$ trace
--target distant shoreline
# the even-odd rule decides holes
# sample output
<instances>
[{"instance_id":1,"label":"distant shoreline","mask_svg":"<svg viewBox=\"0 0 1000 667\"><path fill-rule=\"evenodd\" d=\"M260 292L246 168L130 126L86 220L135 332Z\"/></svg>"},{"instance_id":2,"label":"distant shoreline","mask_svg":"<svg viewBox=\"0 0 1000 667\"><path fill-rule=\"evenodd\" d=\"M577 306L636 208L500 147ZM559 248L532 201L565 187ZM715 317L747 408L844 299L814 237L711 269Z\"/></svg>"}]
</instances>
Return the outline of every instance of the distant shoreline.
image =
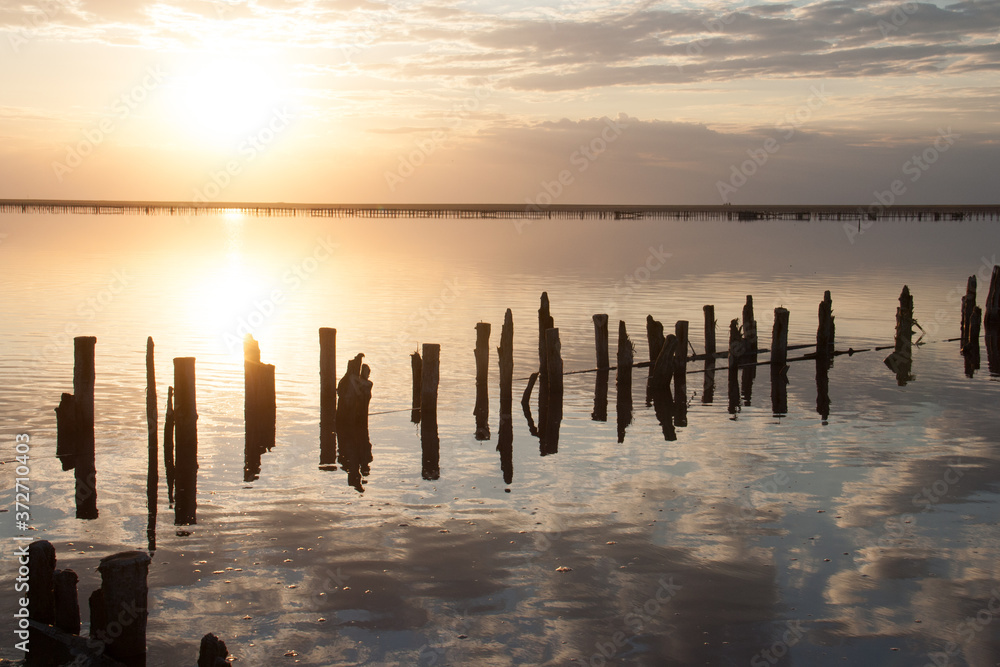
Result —
<instances>
[{"instance_id":1,"label":"distant shoreline","mask_svg":"<svg viewBox=\"0 0 1000 667\"><path fill-rule=\"evenodd\" d=\"M761 220L858 220L862 219L973 220L1000 220L1000 204L986 205L979 204L903 205L884 206L877 203L862 205L793 205L785 204L763 205L633 205L629 204L597 205L554 204L542 207L531 204L386 204L372 203L350 204L265 202L222 202L90 200L0 199L0 213L55 213L156 215L213 214L236 212L257 216L361 217L380 218L435 217L464 218L534 218L643 219L647 218Z\"/></svg>"}]
</instances>

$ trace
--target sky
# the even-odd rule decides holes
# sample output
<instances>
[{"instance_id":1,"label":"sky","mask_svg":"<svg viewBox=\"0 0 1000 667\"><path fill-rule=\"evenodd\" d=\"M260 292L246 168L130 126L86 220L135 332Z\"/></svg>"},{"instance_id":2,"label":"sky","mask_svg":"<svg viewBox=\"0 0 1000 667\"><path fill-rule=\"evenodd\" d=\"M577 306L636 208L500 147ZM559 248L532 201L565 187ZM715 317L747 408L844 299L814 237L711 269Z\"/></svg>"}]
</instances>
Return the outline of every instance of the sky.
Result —
<instances>
[{"instance_id":1,"label":"sky","mask_svg":"<svg viewBox=\"0 0 1000 667\"><path fill-rule=\"evenodd\" d=\"M0 0L0 198L107 199L329 203L504 203L543 208L555 204L997 204L1000 183L1000 0L957 2L624 2L592 0L540 3L445 0L40 0Z\"/></svg>"}]
</instances>

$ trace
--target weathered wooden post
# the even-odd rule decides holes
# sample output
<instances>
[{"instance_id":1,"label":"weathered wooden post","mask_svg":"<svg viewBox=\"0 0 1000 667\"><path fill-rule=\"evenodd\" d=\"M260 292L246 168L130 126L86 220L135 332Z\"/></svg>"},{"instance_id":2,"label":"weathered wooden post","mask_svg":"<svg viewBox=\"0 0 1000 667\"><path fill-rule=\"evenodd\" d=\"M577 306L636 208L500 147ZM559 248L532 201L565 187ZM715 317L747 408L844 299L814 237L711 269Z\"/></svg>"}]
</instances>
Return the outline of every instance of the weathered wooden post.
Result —
<instances>
[{"instance_id":1,"label":"weathered wooden post","mask_svg":"<svg viewBox=\"0 0 1000 667\"><path fill-rule=\"evenodd\" d=\"M904 386L913 378L911 374L912 361L913 312L914 304L908 286L904 285L899 298L900 304L897 309L894 351L884 359L885 365L896 373L898 386Z\"/></svg>"},{"instance_id":2,"label":"weathered wooden post","mask_svg":"<svg viewBox=\"0 0 1000 667\"><path fill-rule=\"evenodd\" d=\"M606 370L610 368L609 351L609 318L607 314L594 314L593 319L595 331L596 365L599 370L603 369Z\"/></svg>"},{"instance_id":3,"label":"weathered wooden post","mask_svg":"<svg viewBox=\"0 0 1000 667\"><path fill-rule=\"evenodd\" d=\"M665 339L657 357L651 365L652 372L648 382L651 392L660 392L669 391L670 383L675 371L674 357L677 349L677 336L673 334L668 334Z\"/></svg>"},{"instance_id":4,"label":"weathered wooden post","mask_svg":"<svg viewBox=\"0 0 1000 667\"><path fill-rule=\"evenodd\" d=\"M74 338L75 365L74 370L74 404L76 408L76 427L78 436L75 459L76 507L77 519L98 519L96 483L94 415L95 369L95 357L96 337L81 337Z\"/></svg>"},{"instance_id":5,"label":"weathered wooden post","mask_svg":"<svg viewBox=\"0 0 1000 667\"><path fill-rule=\"evenodd\" d=\"M190 525L196 523L197 499L197 472L198 466L197 417L195 383L195 357L179 357L174 359L174 379L175 469L175 525Z\"/></svg>"},{"instance_id":6,"label":"weathered wooden post","mask_svg":"<svg viewBox=\"0 0 1000 667\"><path fill-rule=\"evenodd\" d=\"M547 386L548 380L546 354L546 336L545 332L549 329L554 328L554 321L550 313L550 307L549 298L546 292L542 292L540 300L540 307L538 311L538 325L539 375L540 397L547 395Z\"/></svg>"},{"instance_id":7,"label":"weathered wooden post","mask_svg":"<svg viewBox=\"0 0 1000 667\"><path fill-rule=\"evenodd\" d=\"M28 575L27 579L28 587L28 617L43 623L51 625L55 620L54 587L54 576L56 561L55 549L48 540L35 540L28 545Z\"/></svg>"},{"instance_id":8,"label":"weathered wooden post","mask_svg":"<svg viewBox=\"0 0 1000 667\"><path fill-rule=\"evenodd\" d=\"M415 424L420 423L420 408L422 389L421 383L422 377L422 360L419 351L414 351L411 355L412 390L411 411L411 422Z\"/></svg>"},{"instance_id":9,"label":"weathered wooden post","mask_svg":"<svg viewBox=\"0 0 1000 667\"><path fill-rule=\"evenodd\" d=\"M728 354L728 392L729 404L728 409L730 414L736 414L740 409L739 364L739 359L741 358L743 341L738 319L731 319Z\"/></svg>"},{"instance_id":10,"label":"weathered wooden post","mask_svg":"<svg viewBox=\"0 0 1000 667\"><path fill-rule=\"evenodd\" d=\"M704 327L705 351L706 359L710 358L714 359L716 354L716 323L714 311L714 305L703 305L704 319Z\"/></svg>"},{"instance_id":11,"label":"weathered wooden post","mask_svg":"<svg viewBox=\"0 0 1000 667\"><path fill-rule=\"evenodd\" d=\"M157 493L158 489L158 426L157 399L155 379L154 344L152 337L148 337L146 352L146 409L148 440L147 495L148 524L147 530L150 549L155 549L155 523L158 501Z\"/></svg>"},{"instance_id":12,"label":"weathered wooden post","mask_svg":"<svg viewBox=\"0 0 1000 667\"><path fill-rule=\"evenodd\" d=\"M986 301L984 308L984 325L987 330L992 329L1000 328L1000 265L994 265L992 271L991 280Z\"/></svg>"},{"instance_id":13,"label":"weathered wooden post","mask_svg":"<svg viewBox=\"0 0 1000 667\"><path fill-rule=\"evenodd\" d=\"M625 322L620 320L619 325L617 352L616 386L617 392L616 402L618 441L620 443L624 442L626 428L632 423L632 368L634 360L634 347L627 334Z\"/></svg>"},{"instance_id":14,"label":"weathered wooden post","mask_svg":"<svg viewBox=\"0 0 1000 667\"><path fill-rule=\"evenodd\" d=\"M168 502L172 508L174 501L175 473L174 456L174 439L175 419L173 401L174 389L171 385L168 389L168 397L165 415L164 434L164 452L165 474L168 490Z\"/></svg>"},{"instance_id":15,"label":"weathered wooden post","mask_svg":"<svg viewBox=\"0 0 1000 667\"><path fill-rule=\"evenodd\" d=\"M743 329L743 355L755 355L758 348L757 323L754 317L753 300L751 295L747 295L742 315Z\"/></svg>"},{"instance_id":16,"label":"weathered wooden post","mask_svg":"<svg viewBox=\"0 0 1000 667\"><path fill-rule=\"evenodd\" d=\"M335 432L337 404L336 341L337 329L323 327L319 329L320 362L320 466L330 466L336 464L336 436Z\"/></svg>"},{"instance_id":17,"label":"weathered wooden post","mask_svg":"<svg viewBox=\"0 0 1000 667\"><path fill-rule=\"evenodd\" d=\"M101 591L106 624L103 629L107 646L106 652L110 657L130 663L146 654L147 605L148 589L147 581L150 555L137 551L127 551L102 558L98 567L102 579Z\"/></svg>"},{"instance_id":18,"label":"weathered wooden post","mask_svg":"<svg viewBox=\"0 0 1000 667\"><path fill-rule=\"evenodd\" d=\"M783 307L779 307L774 309L774 324L772 332L771 357L771 366L773 372L775 370L780 371L785 368L787 360L788 332L789 311Z\"/></svg>"},{"instance_id":19,"label":"weathered wooden post","mask_svg":"<svg viewBox=\"0 0 1000 667\"><path fill-rule=\"evenodd\" d=\"M824 294L824 299L820 302L818 312L818 321L816 354L818 358L822 358L832 364L832 360L835 347L835 333L834 318L832 314L832 300L831 293L828 289Z\"/></svg>"},{"instance_id":20,"label":"weathered wooden post","mask_svg":"<svg viewBox=\"0 0 1000 667\"><path fill-rule=\"evenodd\" d=\"M489 353L489 341L491 330L491 323L480 322L476 324L476 344L474 353L476 365L476 401L474 411L476 422L475 438L480 441L491 439L488 422L489 414L488 383Z\"/></svg>"},{"instance_id":21,"label":"weathered wooden post","mask_svg":"<svg viewBox=\"0 0 1000 667\"><path fill-rule=\"evenodd\" d=\"M437 413L437 402L439 379L440 344L423 344L422 350L421 407L421 429L422 475L423 479L434 480L438 479L440 475L440 443L438 434Z\"/></svg>"},{"instance_id":22,"label":"weathered wooden post","mask_svg":"<svg viewBox=\"0 0 1000 667\"><path fill-rule=\"evenodd\" d=\"M546 402L547 410L545 414L545 422L542 423L540 449L541 455L555 454L558 450L559 431L562 417L563 391L563 363L561 355L561 346L558 328L551 328L546 331L546 358L549 394Z\"/></svg>"},{"instance_id":23,"label":"weathered wooden post","mask_svg":"<svg viewBox=\"0 0 1000 667\"><path fill-rule=\"evenodd\" d=\"M676 344L673 355L673 371L675 411L674 421L677 426L686 426L687 392L686 388L687 358L689 343L689 322L685 320L675 322L675 332Z\"/></svg>"},{"instance_id":24,"label":"weathered wooden post","mask_svg":"<svg viewBox=\"0 0 1000 667\"><path fill-rule=\"evenodd\" d=\"M961 301L961 337L960 349L964 353L971 349L973 341L973 328L976 332L975 341L978 347L978 337L980 326L979 318L982 311L976 307L977 291L977 284L976 275L968 277L967 290Z\"/></svg>"},{"instance_id":25,"label":"weathered wooden post","mask_svg":"<svg viewBox=\"0 0 1000 667\"><path fill-rule=\"evenodd\" d=\"M81 620L77 586L79 578L73 569L54 570L53 583L54 617L54 625L65 632L74 635L79 635L81 627Z\"/></svg>"},{"instance_id":26,"label":"weathered wooden post","mask_svg":"<svg viewBox=\"0 0 1000 667\"><path fill-rule=\"evenodd\" d=\"M508 308L505 313L504 322L502 326L499 348L497 348L499 369L500 387L500 410L501 418L506 414L509 418L512 414L513 357L513 334L512 311Z\"/></svg>"},{"instance_id":27,"label":"weathered wooden post","mask_svg":"<svg viewBox=\"0 0 1000 667\"><path fill-rule=\"evenodd\" d=\"M661 322L654 320L651 315L647 315L646 324L647 341L649 354L649 368L648 375L651 379L654 374L654 367L661 353L665 339L664 334L664 328ZM650 382L649 386L654 386Z\"/></svg>"}]
</instances>

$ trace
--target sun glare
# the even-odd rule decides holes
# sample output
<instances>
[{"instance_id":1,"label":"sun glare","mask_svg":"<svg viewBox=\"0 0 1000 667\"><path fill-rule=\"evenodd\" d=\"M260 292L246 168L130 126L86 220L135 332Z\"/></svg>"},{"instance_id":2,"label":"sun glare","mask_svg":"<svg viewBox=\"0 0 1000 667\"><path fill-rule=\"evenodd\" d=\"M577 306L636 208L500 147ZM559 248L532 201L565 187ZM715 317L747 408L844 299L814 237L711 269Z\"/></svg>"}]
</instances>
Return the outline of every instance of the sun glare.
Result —
<instances>
[{"instance_id":1,"label":"sun glare","mask_svg":"<svg viewBox=\"0 0 1000 667\"><path fill-rule=\"evenodd\" d=\"M171 113L181 132L197 141L224 144L256 130L283 105L274 69L258 62L225 58L217 58L188 65L173 77L171 95Z\"/></svg>"}]
</instances>

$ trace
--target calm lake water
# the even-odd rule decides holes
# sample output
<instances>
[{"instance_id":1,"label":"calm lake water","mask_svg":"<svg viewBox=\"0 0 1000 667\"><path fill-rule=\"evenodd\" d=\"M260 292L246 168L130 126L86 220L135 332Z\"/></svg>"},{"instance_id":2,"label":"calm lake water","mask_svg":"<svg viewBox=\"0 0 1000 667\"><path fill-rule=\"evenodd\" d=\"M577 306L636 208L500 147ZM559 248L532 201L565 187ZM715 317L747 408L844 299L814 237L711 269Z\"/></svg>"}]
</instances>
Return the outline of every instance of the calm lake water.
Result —
<instances>
[{"instance_id":1,"label":"calm lake water","mask_svg":"<svg viewBox=\"0 0 1000 667\"><path fill-rule=\"evenodd\" d=\"M0 215L3 319L0 323L0 456L4 460L0 615L14 612L14 434L31 434L31 534L54 543L60 566L76 569L87 628L86 597L99 585L98 560L117 551L148 548L146 495L145 342L155 339L160 432L174 357L196 356L199 458L197 525L174 527L162 472L149 582L148 665L194 664L201 635L214 631L246 665L704 665L1000 665L1000 383L986 365L968 375L957 343L960 301L968 276L979 274L981 305L1000 243L998 223L879 222L853 237L837 222L266 219L236 215L192 217ZM888 350L838 356L829 372L829 417L818 413L815 362L790 363L785 414L774 414L768 366L760 366L751 393L731 409L724 370L717 373L714 398L707 403L701 373L689 374L687 419L670 440L645 398L646 369L634 370L632 418L620 439L612 371L607 422L593 419L596 373L567 374L558 452L545 457L515 401L511 481L505 484L498 449L497 356L490 359L490 441L475 439L475 323L490 322L495 350L506 308L513 309L516 402L537 365L537 312L541 291L548 291L567 371L594 368L592 313L607 312L613 324L625 320L639 361L646 359L645 318L690 321L694 350L703 352L703 304L714 304L721 350L748 294L754 295L762 347L768 347L774 307L790 309L790 344L815 342L818 303L831 290L839 350L892 344L899 291L910 287L926 344L915 349L911 381L902 386L882 361ZM371 464L360 493L343 470L319 467L319 326L337 328L338 372L361 351L372 370ZM96 335L97 520L75 519L72 476L55 459L55 405L72 387L74 335ZM256 481L244 482L242 333L248 328L260 342L262 361L276 365L277 434ZM410 422L410 354L421 342L441 344L439 479L423 478L419 427ZM21 658L7 638L0 657Z\"/></svg>"}]
</instances>

